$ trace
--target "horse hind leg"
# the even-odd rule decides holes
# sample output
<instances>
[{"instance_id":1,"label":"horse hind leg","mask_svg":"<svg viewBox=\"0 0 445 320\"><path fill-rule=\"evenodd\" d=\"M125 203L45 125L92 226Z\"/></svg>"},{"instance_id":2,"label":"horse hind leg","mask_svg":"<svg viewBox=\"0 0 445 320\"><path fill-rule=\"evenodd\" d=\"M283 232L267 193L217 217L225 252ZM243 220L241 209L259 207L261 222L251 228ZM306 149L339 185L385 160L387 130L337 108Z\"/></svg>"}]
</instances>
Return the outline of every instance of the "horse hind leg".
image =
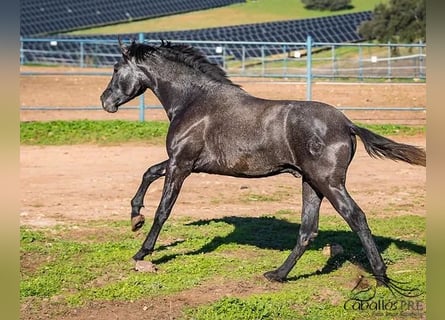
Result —
<instances>
[{"instance_id":1,"label":"horse hind leg","mask_svg":"<svg viewBox=\"0 0 445 320\"><path fill-rule=\"evenodd\" d=\"M359 237L371 267L373 275L379 284L383 284L388 278L386 274L386 266L378 249L372 235L364 213L361 209L348 193L344 184L342 183L331 183L327 186L320 188L325 196L331 203L336 210L344 219L350 227Z\"/></svg>"},{"instance_id":2,"label":"horse hind leg","mask_svg":"<svg viewBox=\"0 0 445 320\"><path fill-rule=\"evenodd\" d=\"M132 210L131 211L131 221L132 231L136 231L142 227L145 221L144 216L140 212L141 208L144 207L143 202L146 193L150 184L159 178L165 175L167 160L152 166L145 172L143 176L142 181L134 197L132 198L131 203Z\"/></svg>"},{"instance_id":3,"label":"horse hind leg","mask_svg":"<svg viewBox=\"0 0 445 320\"><path fill-rule=\"evenodd\" d=\"M298 260L303 254L310 243L318 235L318 230L319 210L323 197L320 193L313 189L309 183L303 179L302 197L303 199L300 230L299 228L299 234L296 245L288 257L282 265L275 270L267 272L264 275L268 280L273 281L283 282L296 264Z\"/></svg>"}]
</instances>

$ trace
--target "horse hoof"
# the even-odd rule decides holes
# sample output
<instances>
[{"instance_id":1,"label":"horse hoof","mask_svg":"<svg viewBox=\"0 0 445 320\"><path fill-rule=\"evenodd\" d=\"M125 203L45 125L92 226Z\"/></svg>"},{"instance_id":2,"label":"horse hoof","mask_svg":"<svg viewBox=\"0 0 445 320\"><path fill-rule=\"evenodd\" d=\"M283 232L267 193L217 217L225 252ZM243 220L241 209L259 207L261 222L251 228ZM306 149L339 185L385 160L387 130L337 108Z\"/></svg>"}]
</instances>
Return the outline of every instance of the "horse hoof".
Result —
<instances>
[{"instance_id":1,"label":"horse hoof","mask_svg":"<svg viewBox=\"0 0 445 320\"><path fill-rule=\"evenodd\" d=\"M141 213L140 215L133 217L131 220L132 231L136 231L140 229L144 224L145 220L145 218Z\"/></svg>"},{"instance_id":2,"label":"horse hoof","mask_svg":"<svg viewBox=\"0 0 445 320\"><path fill-rule=\"evenodd\" d=\"M281 283L285 281L285 278L279 276L276 271L270 271L263 274L266 279L272 282L279 282Z\"/></svg>"},{"instance_id":3,"label":"horse hoof","mask_svg":"<svg viewBox=\"0 0 445 320\"><path fill-rule=\"evenodd\" d=\"M149 261L139 260L137 261L136 261L134 269L139 272L145 272L154 273L158 271L158 269L156 265Z\"/></svg>"}]
</instances>

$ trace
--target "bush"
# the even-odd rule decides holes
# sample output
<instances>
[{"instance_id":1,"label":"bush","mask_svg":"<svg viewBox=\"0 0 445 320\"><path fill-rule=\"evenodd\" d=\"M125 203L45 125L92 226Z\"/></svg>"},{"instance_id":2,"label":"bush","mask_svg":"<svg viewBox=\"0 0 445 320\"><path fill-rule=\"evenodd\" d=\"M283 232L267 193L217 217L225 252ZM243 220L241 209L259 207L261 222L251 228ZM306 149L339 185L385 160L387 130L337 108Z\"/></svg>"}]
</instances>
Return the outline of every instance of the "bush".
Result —
<instances>
[{"instance_id":1,"label":"bush","mask_svg":"<svg viewBox=\"0 0 445 320\"><path fill-rule=\"evenodd\" d=\"M426 0L390 0L388 4L381 3L374 8L372 20L366 21L361 24L358 31L361 36L366 40L376 40L382 43L392 42L395 43L408 43L420 41L426 42Z\"/></svg>"},{"instance_id":2,"label":"bush","mask_svg":"<svg viewBox=\"0 0 445 320\"><path fill-rule=\"evenodd\" d=\"M351 0L302 0L302 2L305 6L307 9L318 10L325 10L334 11L351 8Z\"/></svg>"}]
</instances>

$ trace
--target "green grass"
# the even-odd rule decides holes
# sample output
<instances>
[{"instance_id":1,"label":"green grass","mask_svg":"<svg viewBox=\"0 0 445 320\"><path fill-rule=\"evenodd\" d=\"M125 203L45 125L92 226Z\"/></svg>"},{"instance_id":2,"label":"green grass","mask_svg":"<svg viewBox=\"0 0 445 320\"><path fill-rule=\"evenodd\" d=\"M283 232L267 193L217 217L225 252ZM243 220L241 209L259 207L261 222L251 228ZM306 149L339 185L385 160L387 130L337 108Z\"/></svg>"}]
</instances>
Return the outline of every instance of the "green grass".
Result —
<instances>
[{"instance_id":1,"label":"green grass","mask_svg":"<svg viewBox=\"0 0 445 320\"><path fill-rule=\"evenodd\" d=\"M425 126L411 126L392 124L366 124L356 123L359 125L373 131L374 132L384 136L396 136L400 135L407 136L411 136L419 134L423 134L427 131Z\"/></svg>"},{"instance_id":2,"label":"green grass","mask_svg":"<svg viewBox=\"0 0 445 320\"><path fill-rule=\"evenodd\" d=\"M162 121L148 121L144 122L134 121L112 120L111 121L105 120L96 121L92 120L85 120L34 122L20 122L20 142L24 145L63 145L93 143L94 144L107 144L133 142L158 143L164 143L165 138L168 128L168 122ZM363 124L362 126L366 127L377 133L388 136L399 135L413 135L425 132L425 126L408 126L389 124Z\"/></svg>"},{"instance_id":3,"label":"green grass","mask_svg":"<svg viewBox=\"0 0 445 320\"><path fill-rule=\"evenodd\" d=\"M319 235L291 273L287 283L270 287L261 276L263 272L273 269L283 262L294 245L299 226L298 214L294 214L286 219L268 215L257 217L229 217L207 220L199 220L191 218L173 218L168 220L162 231L154 254L149 258L161 269L156 273L139 273L132 270L131 257L139 247L149 226L150 220L140 233L131 233L128 221L97 221L40 229L21 226L21 271L20 296L21 302L38 313L44 309L46 314L53 312L65 312L92 302L121 301L136 301L142 299L174 298L175 294L199 287L211 290L233 286L235 292L239 285L249 283L250 287L263 289L238 295L234 294L222 296L214 302L184 309L182 319L357 319L380 319L374 311L349 311L344 309L344 304L351 296L351 291L358 275L367 275L367 261L357 237L340 217L321 217ZM388 266L388 274L397 280L406 282L424 292L417 298L394 297L386 288L378 288L376 299L415 300L425 304L426 242L425 217L406 215L376 219L368 219L377 243ZM344 253L332 258L325 256L322 252L322 247L334 242L343 245ZM394 318L396 311L386 318ZM207 294L199 289L198 294ZM47 304L51 301L52 310Z\"/></svg>"},{"instance_id":4,"label":"green grass","mask_svg":"<svg viewBox=\"0 0 445 320\"><path fill-rule=\"evenodd\" d=\"M34 145L54 145L75 144L92 143L103 144L140 141L157 143L162 140L166 135L169 123L161 121L151 121L147 122L114 120L108 121L92 121L88 120L66 121L59 121L37 122L20 122L20 138L21 144Z\"/></svg>"},{"instance_id":5,"label":"green grass","mask_svg":"<svg viewBox=\"0 0 445 320\"><path fill-rule=\"evenodd\" d=\"M295 196L292 189L287 186L279 186L279 189L272 193L268 194L258 194L250 192L240 195L239 200L246 203L251 202L270 202L281 201Z\"/></svg>"},{"instance_id":6,"label":"green grass","mask_svg":"<svg viewBox=\"0 0 445 320\"><path fill-rule=\"evenodd\" d=\"M299 0L261 0L259 1L248 1L244 3L219 8L187 13L164 17L137 21L131 21L119 24L76 31L69 33L78 35L95 34L109 34L137 32L152 32L195 29L243 24L295 19L300 19L333 15L364 11L369 10L373 10L378 3L387 3L387 0L352 0L353 9L347 10L343 10L335 12L310 10L305 9L303 3Z\"/></svg>"}]
</instances>

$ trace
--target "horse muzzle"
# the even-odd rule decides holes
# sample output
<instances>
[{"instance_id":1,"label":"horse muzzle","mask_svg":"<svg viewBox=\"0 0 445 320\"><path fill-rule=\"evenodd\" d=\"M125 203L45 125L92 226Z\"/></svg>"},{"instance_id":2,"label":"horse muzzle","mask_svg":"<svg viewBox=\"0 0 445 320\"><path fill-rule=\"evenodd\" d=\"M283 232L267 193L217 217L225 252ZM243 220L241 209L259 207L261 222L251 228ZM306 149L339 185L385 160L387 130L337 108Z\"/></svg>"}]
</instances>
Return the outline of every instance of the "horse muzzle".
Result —
<instances>
[{"instance_id":1,"label":"horse muzzle","mask_svg":"<svg viewBox=\"0 0 445 320\"><path fill-rule=\"evenodd\" d=\"M104 96L104 94L102 94L100 98L101 100L102 106L104 110L110 113L114 113L118 111L118 104L113 101L111 101Z\"/></svg>"}]
</instances>

